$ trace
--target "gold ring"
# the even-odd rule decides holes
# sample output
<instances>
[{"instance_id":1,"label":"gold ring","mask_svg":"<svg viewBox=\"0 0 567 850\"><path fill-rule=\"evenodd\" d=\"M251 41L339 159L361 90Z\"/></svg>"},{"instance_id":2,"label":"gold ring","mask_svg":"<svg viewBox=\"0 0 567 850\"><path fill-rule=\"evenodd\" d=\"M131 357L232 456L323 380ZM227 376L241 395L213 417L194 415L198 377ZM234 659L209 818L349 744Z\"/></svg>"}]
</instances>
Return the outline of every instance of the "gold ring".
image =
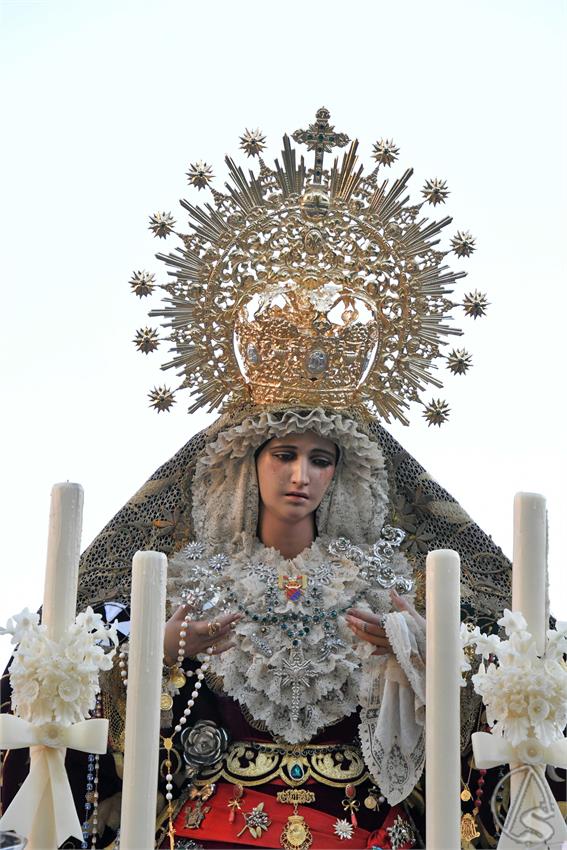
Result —
<instances>
[{"instance_id":1,"label":"gold ring","mask_svg":"<svg viewBox=\"0 0 567 850\"><path fill-rule=\"evenodd\" d=\"M221 628L221 624L215 621L216 622L209 622L207 625L208 633L209 637L215 637L219 633Z\"/></svg>"}]
</instances>

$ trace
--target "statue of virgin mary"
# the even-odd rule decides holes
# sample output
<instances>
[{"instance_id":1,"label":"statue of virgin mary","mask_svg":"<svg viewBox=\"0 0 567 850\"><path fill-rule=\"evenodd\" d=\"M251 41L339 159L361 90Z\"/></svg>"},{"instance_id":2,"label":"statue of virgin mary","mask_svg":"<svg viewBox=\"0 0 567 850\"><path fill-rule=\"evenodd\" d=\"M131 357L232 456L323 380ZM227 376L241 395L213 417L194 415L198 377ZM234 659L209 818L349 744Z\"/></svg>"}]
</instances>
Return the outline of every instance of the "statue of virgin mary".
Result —
<instances>
[{"instance_id":1,"label":"statue of virgin mary","mask_svg":"<svg viewBox=\"0 0 567 850\"><path fill-rule=\"evenodd\" d=\"M379 420L406 422L410 405L421 405L429 425L441 425L450 412L445 400L421 398L429 384L442 387L434 372L439 359L455 374L465 374L471 357L462 347L446 350L448 336L460 334L451 312L460 305L472 319L484 315L487 298L477 291L451 299L463 272L450 270L445 261L450 252L465 259L475 248L471 234L458 230L444 249L439 235L452 219L427 220L422 207L446 202L445 181L427 180L417 203L406 194L411 169L390 184L379 173L398 158L398 150L389 139L374 144L375 167L367 173L357 162L357 142L334 130L324 107L308 127L292 135L315 156L309 169L286 134L280 161L269 167L262 156L266 141L259 131L245 132L240 148L259 163L248 175L228 157L229 183L203 206L180 202L189 215L189 233L177 231L172 214L156 213L149 221L155 237L179 236L179 248L159 256L171 279L159 285L153 272L136 271L130 285L141 299L163 289L163 304L149 314L162 318L162 330L148 326L136 332L136 347L149 354L166 338L174 355L162 366L177 371L180 387L155 386L149 400L159 412L171 408L178 390L190 390L192 413L206 405L222 414L153 474L88 547L81 561L79 606L96 605L121 627L125 638L116 668L103 684L101 709L111 722L111 754L82 764L80 754L68 752L68 768L83 779L75 783L76 801L84 814L85 842L109 847L119 830L131 561L136 550L161 550L169 556L168 593L156 847L424 848L425 555L434 548L456 549L461 557L463 618L489 629L510 600L510 563L460 506L385 429ZM495 829L486 799L492 778L473 768L469 736L484 723L480 704L469 684L462 693L463 840L489 845ZM198 190L210 188L212 167L199 161L189 169L189 182ZM326 167L325 155L349 144L346 153Z\"/></svg>"}]
</instances>

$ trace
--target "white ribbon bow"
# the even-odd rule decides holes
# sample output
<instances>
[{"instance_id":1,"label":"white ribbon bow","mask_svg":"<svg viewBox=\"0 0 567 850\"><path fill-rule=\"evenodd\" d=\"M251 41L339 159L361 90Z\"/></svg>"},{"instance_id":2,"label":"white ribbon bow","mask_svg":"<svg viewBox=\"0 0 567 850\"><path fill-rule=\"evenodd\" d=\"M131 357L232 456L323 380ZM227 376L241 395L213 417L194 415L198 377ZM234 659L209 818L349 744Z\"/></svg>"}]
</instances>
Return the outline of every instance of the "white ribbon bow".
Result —
<instances>
[{"instance_id":1,"label":"white ribbon bow","mask_svg":"<svg viewBox=\"0 0 567 850\"><path fill-rule=\"evenodd\" d=\"M477 732L471 735L476 768L490 768L503 764L515 765L510 772L523 775L522 782L518 784L509 808L498 845L498 850L516 850L520 846L529 844L532 850L545 846L551 841L554 847L567 839L567 826L545 777L545 766L549 764L563 768L567 768L567 739L563 738L546 747L533 738L514 747L504 738L484 732Z\"/></svg>"},{"instance_id":2,"label":"white ribbon bow","mask_svg":"<svg viewBox=\"0 0 567 850\"><path fill-rule=\"evenodd\" d=\"M103 754L107 751L108 719L92 718L67 726L51 723L36 725L13 715L1 714L0 719L0 744L2 749L31 748L31 762L29 774L4 814L0 819L0 829L11 829L28 838L33 830L54 835L59 846L71 836L82 840L83 836L64 763L66 747L84 752Z\"/></svg>"}]
</instances>

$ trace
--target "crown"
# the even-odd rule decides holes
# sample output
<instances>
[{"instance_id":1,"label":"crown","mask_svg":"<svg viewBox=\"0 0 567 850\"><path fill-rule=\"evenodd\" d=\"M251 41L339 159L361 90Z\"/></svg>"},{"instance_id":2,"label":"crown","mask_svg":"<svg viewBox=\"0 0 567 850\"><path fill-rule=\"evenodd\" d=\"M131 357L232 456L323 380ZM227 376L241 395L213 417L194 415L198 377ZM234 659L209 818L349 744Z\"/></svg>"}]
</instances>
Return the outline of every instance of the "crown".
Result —
<instances>
[{"instance_id":1,"label":"crown","mask_svg":"<svg viewBox=\"0 0 567 850\"><path fill-rule=\"evenodd\" d=\"M234 330L236 350L241 372L250 390L252 401L256 406L278 403L348 407L356 404L358 391L374 361L379 339L380 326L376 307L366 294L330 280L313 277L298 281L290 280L272 285L260 292L245 296L244 303L237 311Z\"/></svg>"},{"instance_id":2,"label":"crown","mask_svg":"<svg viewBox=\"0 0 567 850\"><path fill-rule=\"evenodd\" d=\"M157 213L150 217L150 228L158 239L174 233L182 242L172 253L156 255L167 267L171 281L157 285L155 273L135 271L130 286L138 297L150 296L158 285L164 292L162 306L149 314L160 318L174 356L161 367L176 370L181 382L175 390L159 385L150 394L150 404L159 411L171 408L176 391L188 389L194 401L188 410L217 409L243 404L321 406L338 409L357 408L408 424L406 412L412 402L422 403L428 424L440 424L448 418L448 405L443 399L422 400L427 385L443 386L433 373L440 358L454 374L465 374L472 358L464 348L444 351L448 338L463 333L453 322L452 309L461 306L472 319L484 315L488 303L484 294L475 290L458 303L449 297L465 271L452 271L444 261L448 253L468 258L476 246L469 232L458 231L444 251L439 245L441 231L452 221L448 216L434 222L423 216L422 206L445 204L448 193L447 183L437 178L425 181L420 202L411 203L407 190L411 168L391 183L379 179L380 168L390 167L400 154L392 140L380 140L373 145L374 168L366 174L357 159L358 141L334 130L328 110L322 107L311 125L292 134L292 139L314 153L314 165L309 170L285 134L281 158L270 168L262 157L266 139L259 130L246 131L240 140L243 152L258 158L259 168L247 174L227 156L229 179L224 193L212 188L212 167L202 160L191 165L187 177L196 190L211 189L213 201L200 206L181 200L189 216L190 233L178 232L172 213ZM156 349L161 340L158 328L140 328L134 341L138 349L146 354ZM325 168L325 154L349 145L341 160Z\"/></svg>"}]
</instances>

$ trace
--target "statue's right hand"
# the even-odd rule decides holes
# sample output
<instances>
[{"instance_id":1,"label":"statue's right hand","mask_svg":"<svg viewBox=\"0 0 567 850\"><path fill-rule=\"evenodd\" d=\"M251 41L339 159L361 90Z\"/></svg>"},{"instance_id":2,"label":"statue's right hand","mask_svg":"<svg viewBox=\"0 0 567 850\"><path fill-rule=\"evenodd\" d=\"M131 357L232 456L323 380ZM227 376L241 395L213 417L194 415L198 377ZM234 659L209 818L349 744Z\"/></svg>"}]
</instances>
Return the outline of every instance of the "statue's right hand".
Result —
<instances>
[{"instance_id":1,"label":"statue's right hand","mask_svg":"<svg viewBox=\"0 0 567 850\"><path fill-rule=\"evenodd\" d=\"M210 622L202 620L188 621L186 628L182 627L186 621L187 605L182 604L165 624L164 643L164 661L169 666L175 663L179 653L180 641L185 641L184 649L184 657L192 657L207 651L209 647L213 647L213 654L220 654L236 644L230 638L231 632L235 624L240 620L242 615L238 613L228 614L218 617Z\"/></svg>"}]
</instances>

